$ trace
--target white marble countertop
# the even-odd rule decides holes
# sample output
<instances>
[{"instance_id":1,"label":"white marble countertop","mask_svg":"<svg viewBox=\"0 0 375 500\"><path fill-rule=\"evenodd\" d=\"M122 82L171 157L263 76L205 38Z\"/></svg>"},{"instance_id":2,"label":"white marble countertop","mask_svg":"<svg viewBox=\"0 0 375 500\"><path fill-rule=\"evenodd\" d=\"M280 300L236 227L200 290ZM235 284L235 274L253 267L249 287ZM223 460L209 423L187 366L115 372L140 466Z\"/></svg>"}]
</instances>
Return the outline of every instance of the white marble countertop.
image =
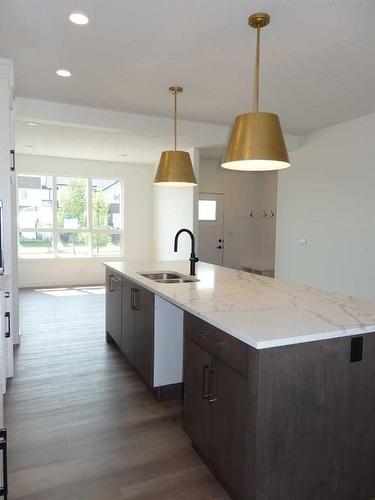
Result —
<instances>
[{"instance_id":1,"label":"white marble countertop","mask_svg":"<svg viewBox=\"0 0 375 500\"><path fill-rule=\"evenodd\" d=\"M170 261L168 262L149 262L134 264L122 262L104 263L110 268L124 275L181 308L197 316L255 348L260 349L353 335L369 332L375 332L375 302L361 300L307 286L288 283L279 280L200 262L196 265L198 282L181 284L167 284L157 283L140 275L139 272L160 271L175 271L185 274L189 274L189 262Z\"/></svg>"}]
</instances>

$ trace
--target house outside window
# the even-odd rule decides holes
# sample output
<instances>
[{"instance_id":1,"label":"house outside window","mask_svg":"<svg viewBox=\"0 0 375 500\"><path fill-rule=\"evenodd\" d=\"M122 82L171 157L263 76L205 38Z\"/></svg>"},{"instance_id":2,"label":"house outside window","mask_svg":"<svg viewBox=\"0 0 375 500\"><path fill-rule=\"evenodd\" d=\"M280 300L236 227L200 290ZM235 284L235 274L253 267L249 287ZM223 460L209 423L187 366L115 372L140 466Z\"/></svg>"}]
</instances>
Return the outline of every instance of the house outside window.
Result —
<instances>
[{"instance_id":1,"label":"house outside window","mask_svg":"<svg viewBox=\"0 0 375 500\"><path fill-rule=\"evenodd\" d=\"M119 256L123 254L123 188L121 180L92 177L86 177L19 174L18 179L18 232L19 256L23 258Z\"/></svg>"}]
</instances>

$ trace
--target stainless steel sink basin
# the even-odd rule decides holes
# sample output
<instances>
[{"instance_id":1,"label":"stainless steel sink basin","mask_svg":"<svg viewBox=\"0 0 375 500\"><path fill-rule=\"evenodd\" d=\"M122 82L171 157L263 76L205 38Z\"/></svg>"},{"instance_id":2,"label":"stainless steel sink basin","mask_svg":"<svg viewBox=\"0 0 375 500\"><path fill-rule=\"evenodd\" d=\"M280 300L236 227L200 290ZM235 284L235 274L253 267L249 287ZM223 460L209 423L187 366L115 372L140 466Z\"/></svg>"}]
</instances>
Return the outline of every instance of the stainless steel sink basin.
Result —
<instances>
[{"instance_id":1,"label":"stainless steel sink basin","mask_svg":"<svg viewBox=\"0 0 375 500\"><path fill-rule=\"evenodd\" d=\"M200 281L192 276L189 276L178 273L166 271L161 272L140 273L142 276L152 280L159 283L187 283Z\"/></svg>"}]
</instances>

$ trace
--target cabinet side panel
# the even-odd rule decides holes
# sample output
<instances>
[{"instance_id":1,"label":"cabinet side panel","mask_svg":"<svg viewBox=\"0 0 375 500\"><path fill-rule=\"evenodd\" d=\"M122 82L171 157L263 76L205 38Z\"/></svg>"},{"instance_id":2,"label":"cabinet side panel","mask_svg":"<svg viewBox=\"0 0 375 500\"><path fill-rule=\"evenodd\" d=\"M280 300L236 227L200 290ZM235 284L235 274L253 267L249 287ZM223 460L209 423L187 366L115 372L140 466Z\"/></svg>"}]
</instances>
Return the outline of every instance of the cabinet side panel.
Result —
<instances>
[{"instance_id":1,"label":"cabinet side panel","mask_svg":"<svg viewBox=\"0 0 375 500\"><path fill-rule=\"evenodd\" d=\"M240 500L254 500L259 497L256 496L257 477L256 460L257 438L257 410L258 380L259 374L258 370L259 356L260 351L253 348L249 348L248 377L248 383L247 388L248 394L246 412L245 435L245 450L243 484L243 495Z\"/></svg>"},{"instance_id":2,"label":"cabinet side panel","mask_svg":"<svg viewBox=\"0 0 375 500\"><path fill-rule=\"evenodd\" d=\"M262 350L260 354L257 427L257 499L320 500L365 500L375 496L375 392L373 388L375 377L375 334L363 335L363 361L351 363L351 341L349 337Z\"/></svg>"},{"instance_id":3,"label":"cabinet side panel","mask_svg":"<svg viewBox=\"0 0 375 500\"><path fill-rule=\"evenodd\" d=\"M154 342L154 387L180 383L182 382L183 348L183 311L179 308L158 296L155 296Z\"/></svg>"}]
</instances>

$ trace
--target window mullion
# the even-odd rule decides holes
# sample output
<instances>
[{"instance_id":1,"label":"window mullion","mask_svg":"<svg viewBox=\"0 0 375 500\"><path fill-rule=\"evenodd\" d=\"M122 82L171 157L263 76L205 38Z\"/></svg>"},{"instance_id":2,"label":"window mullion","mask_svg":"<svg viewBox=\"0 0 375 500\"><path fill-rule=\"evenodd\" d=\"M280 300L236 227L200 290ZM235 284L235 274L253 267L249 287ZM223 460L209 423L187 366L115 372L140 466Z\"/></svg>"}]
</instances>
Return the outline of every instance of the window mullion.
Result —
<instances>
[{"instance_id":1,"label":"window mullion","mask_svg":"<svg viewBox=\"0 0 375 500\"><path fill-rule=\"evenodd\" d=\"M88 194L87 198L88 202L87 207L88 212L87 216L87 220L88 228L87 226L88 233L89 255L91 256L93 255L92 240L92 177L88 177Z\"/></svg>"},{"instance_id":2,"label":"window mullion","mask_svg":"<svg viewBox=\"0 0 375 500\"><path fill-rule=\"evenodd\" d=\"M56 257L57 255L57 240L58 236L57 225L57 184L56 177L57 176L53 175L53 194L52 198L53 214L53 223L52 227L53 231L53 256Z\"/></svg>"},{"instance_id":3,"label":"window mullion","mask_svg":"<svg viewBox=\"0 0 375 500\"><path fill-rule=\"evenodd\" d=\"M121 214L120 223L120 255L124 256L125 249L124 248L124 228L125 224L124 224L125 202L125 195L124 191L125 191L123 180L120 183L120 216Z\"/></svg>"}]
</instances>

